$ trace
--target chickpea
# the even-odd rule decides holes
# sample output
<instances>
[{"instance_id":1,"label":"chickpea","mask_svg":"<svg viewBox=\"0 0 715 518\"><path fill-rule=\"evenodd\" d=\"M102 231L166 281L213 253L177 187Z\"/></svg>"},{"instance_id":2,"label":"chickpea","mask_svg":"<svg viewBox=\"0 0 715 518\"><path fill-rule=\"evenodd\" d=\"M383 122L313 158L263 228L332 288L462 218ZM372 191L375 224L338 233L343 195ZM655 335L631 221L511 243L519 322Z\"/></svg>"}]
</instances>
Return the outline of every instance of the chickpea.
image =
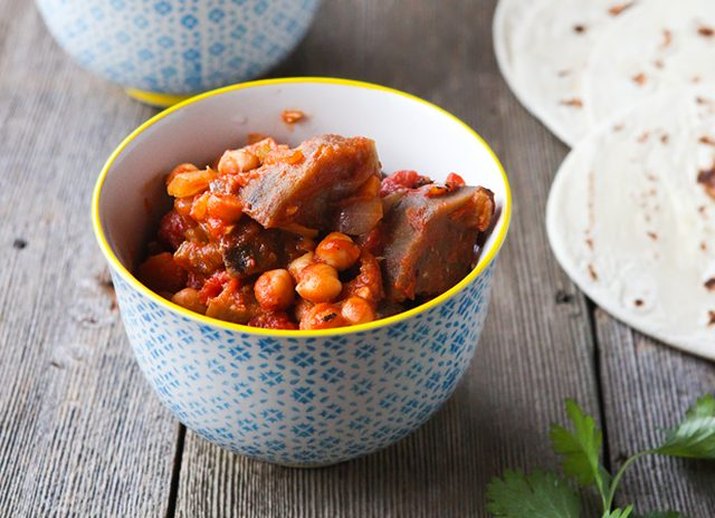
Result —
<instances>
[{"instance_id":1,"label":"chickpea","mask_svg":"<svg viewBox=\"0 0 715 518\"><path fill-rule=\"evenodd\" d=\"M279 311L287 309L293 303L294 297L294 282L289 272L284 269L276 269L265 272L259 276L254 285L254 293L257 300L262 309L269 311Z\"/></svg>"},{"instance_id":2,"label":"chickpea","mask_svg":"<svg viewBox=\"0 0 715 518\"><path fill-rule=\"evenodd\" d=\"M260 164L258 157L253 153L245 149L239 149L235 150L227 150L222 156L219 162L217 169L220 174L236 174L257 168Z\"/></svg>"},{"instance_id":3,"label":"chickpea","mask_svg":"<svg viewBox=\"0 0 715 518\"><path fill-rule=\"evenodd\" d=\"M341 314L340 307L334 304L320 303L309 309L300 320L299 328L304 330L307 329L327 329L345 326L347 323Z\"/></svg>"},{"instance_id":4,"label":"chickpea","mask_svg":"<svg viewBox=\"0 0 715 518\"><path fill-rule=\"evenodd\" d=\"M221 219L225 222L230 223L234 223L240 219L242 215L243 205L237 197L223 194L211 194L208 198L206 208L209 216Z\"/></svg>"},{"instance_id":5,"label":"chickpea","mask_svg":"<svg viewBox=\"0 0 715 518\"><path fill-rule=\"evenodd\" d=\"M316 263L308 266L300 273L300 280L296 288L301 297L311 302L318 303L331 301L340 295L342 289L342 285L338 277L338 272L332 266L321 263Z\"/></svg>"},{"instance_id":6,"label":"chickpea","mask_svg":"<svg viewBox=\"0 0 715 518\"><path fill-rule=\"evenodd\" d=\"M477 214L476 223L476 228L481 232L486 231L491 224L495 211L494 193L484 188L479 188L475 193L473 197L474 206Z\"/></svg>"},{"instance_id":7,"label":"chickpea","mask_svg":"<svg viewBox=\"0 0 715 518\"><path fill-rule=\"evenodd\" d=\"M301 298L299 298L295 304L294 309L294 313L296 320L301 321L312 308L314 304L308 301Z\"/></svg>"},{"instance_id":8,"label":"chickpea","mask_svg":"<svg viewBox=\"0 0 715 518\"><path fill-rule=\"evenodd\" d=\"M191 288L184 288L176 293L171 297L171 301L185 308L198 313L205 314L206 310L206 305L201 302L198 290Z\"/></svg>"},{"instance_id":9,"label":"chickpea","mask_svg":"<svg viewBox=\"0 0 715 518\"><path fill-rule=\"evenodd\" d=\"M192 208L193 201L193 197L188 197L184 198L175 198L174 203L174 208L176 212L183 216L189 216Z\"/></svg>"},{"instance_id":10,"label":"chickpea","mask_svg":"<svg viewBox=\"0 0 715 518\"><path fill-rule=\"evenodd\" d=\"M209 187L209 183L214 179L216 175L214 171L209 169L198 171L190 171L177 174L171 179L167 186L167 191L170 196L181 198L195 195L204 191Z\"/></svg>"},{"instance_id":11,"label":"chickpea","mask_svg":"<svg viewBox=\"0 0 715 518\"><path fill-rule=\"evenodd\" d=\"M314 252L307 252L307 253L293 260L288 266L288 270L296 281L300 281L302 271L308 266L313 263L314 259Z\"/></svg>"},{"instance_id":12,"label":"chickpea","mask_svg":"<svg viewBox=\"0 0 715 518\"><path fill-rule=\"evenodd\" d=\"M372 307L365 299L358 297L350 297L343 302L341 310L342 317L352 325L368 322L375 320L375 313Z\"/></svg>"},{"instance_id":13,"label":"chickpea","mask_svg":"<svg viewBox=\"0 0 715 518\"><path fill-rule=\"evenodd\" d=\"M195 221L202 221L206 218L207 212L208 202L210 195L208 192L205 192L200 195L195 197L193 200L189 214Z\"/></svg>"},{"instance_id":14,"label":"chickpea","mask_svg":"<svg viewBox=\"0 0 715 518\"><path fill-rule=\"evenodd\" d=\"M349 268L356 262L360 255L360 248L354 243L350 237L339 232L333 232L324 238L318 245L315 252L317 258L321 261L333 267L339 271L345 270Z\"/></svg>"},{"instance_id":15,"label":"chickpea","mask_svg":"<svg viewBox=\"0 0 715 518\"><path fill-rule=\"evenodd\" d=\"M188 163L182 163L175 167L169 174L166 179L166 186L173 180L176 175L186 172L198 171L198 168L194 164Z\"/></svg>"}]
</instances>

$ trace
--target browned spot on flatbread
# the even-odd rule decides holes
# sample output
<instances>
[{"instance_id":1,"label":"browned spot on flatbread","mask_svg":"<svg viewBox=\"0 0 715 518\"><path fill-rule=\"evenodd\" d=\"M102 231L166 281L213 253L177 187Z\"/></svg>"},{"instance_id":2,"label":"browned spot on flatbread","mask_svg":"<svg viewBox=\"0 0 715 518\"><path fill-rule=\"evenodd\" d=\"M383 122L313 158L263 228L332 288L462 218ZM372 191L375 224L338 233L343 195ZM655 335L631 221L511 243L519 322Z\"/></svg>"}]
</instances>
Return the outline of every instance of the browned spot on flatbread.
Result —
<instances>
[{"instance_id":1,"label":"browned spot on flatbread","mask_svg":"<svg viewBox=\"0 0 715 518\"><path fill-rule=\"evenodd\" d=\"M702 185L708 195L715 199L715 163L714 161L712 168L700 171L697 178L698 183Z\"/></svg>"},{"instance_id":2,"label":"browned spot on flatbread","mask_svg":"<svg viewBox=\"0 0 715 518\"><path fill-rule=\"evenodd\" d=\"M704 284L705 288L709 291L715 291L715 277L708 279Z\"/></svg>"},{"instance_id":3,"label":"browned spot on flatbread","mask_svg":"<svg viewBox=\"0 0 715 518\"><path fill-rule=\"evenodd\" d=\"M638 85L641 86L645 85L645 84L647 80L647 76L643 73L642 72L632 77L632 81Z\"/></svg>"},{"instance_id":4,"label":"browned spot on flatbread","mask_svg":"<svg viewBox=\"0 0 715 518\"><path fill-rule=\"evenodd\" d=\"M712 27L704 26L700 26L698 29L698 33L699 35L704 37L709 38L713 37L715 35L715 31Z\"/></svg>"},{"instance_id":5,"label":"browned spot on flatbread","mask_svg":"<svg viewBox=\"0 0 715 518\"><path fill-rule=\"evenodd\" d=\"M647 231L647 236L651 239L655 241L659 240L658 239L658 234L654 232L650 231L648 233Z\"/></svg>"},{"instance_id":6,"label":"browned spot on flatbread","mask_svg":"<svg viewBox=\"0 0 715 518\"><path fill-rule=\"evenodd\" d=\"M715 311L711 310L708 313L709 321L708 323L708 327L715 326Z\"/></svg>"},{"instance_id":7,"label":"browned spot on flatbread","mask_svg":"<svg viewBox=\"0 0 715 518\"><path fill-rule=\"evenodd\" d=\"M568 76L571 74L571 70L567 69L562 69L557 72L557 76L561 78L564 77Z\"/></svg>"},{"instance_id":8,"label":"browned spot on flatbread","mask_svg":"<svg viewBox=\"0 0 715 518\"><path fill-rule=\"evenodd\" d=\"M699 96L697 97L696 98L696 103L700 105L706 104L709 102L704 98Z\"/></svg>"},{"instance_id":9,"label":"browned spot on flatbread","mask_svg":"<svg viewBox=\"0 0 715 518\"><path fill-rule=\"evenodd\" d=\"M653 64L657 69L663 69L665 65L663 61L659 59L658 59L654 61Z\"/></svg>"},{"instance_id":10,"label":"browned spot on flatbread","mask_svg":"<svg viewBox=\"0 0 715 518\"><path fill-rule=\"evenodd\" d=\"M665 133L661 135L660 140L663 145L667 145L669 141L669 135L666 133Z\"/></svg>"},{"instance_id":11,"label":"browned spot on flatbread","mask_svg":"<svg viewBox=\"0 0 715 518\"><path fill-rule=\"evenodd\" d=\"M664 29L662 33L663 37L663 40L661 46L664 49L670 46L673 38L672 33L673 32L668 29Z\"/></svg>"},{"instance_id":12,"label":"browned spot on flatbread","mask_svg":"<svg viewBox=\"0 0 715 518\"><path fill-rule=\"evenodd\" d=\"M619 132L623 130L624 126L624 124L617 124L613 126L613 132Z\"/></svg>"},{"instance_id":13,"label":"browned spot on flatbread","mask_svg":"<svg viewBox=\"0 0 715 518\"><path fill-rule=\"evenodd\" d=\"M700 249L704 252L706 252L708 250L707 243L703 241L703 242L700 243Z\"/></svg>"},{"instance_id":14,"label":"browned spot on flatbread","mask_svg":"<svg viewBox=\"0 0 715 518\"><path fill-rule=\"evenodd\" d=\"M595 173L592 169L588 174L588 184L587 215L586 244L592 250L594 249L593 232L596 223L594 206L595 186Z\"/></svg>"},{"instance_id":15,"label":"browned spot on flatbread","mask_svg":"<svg viewBox=\"0 0 715 518\"><path fill-rule=\"evenodd\" d=\"M574 98L570 99L565 99L560 101L560 104L563 105L576 108L582 108L583 106L583 101L579 98Z\"/></svg>"},{"instance_id":16,"label":"browned spot on flatbread","mask_svg":"<svg viewBox=\"0 0 715 518\"><path fill-rule=\"evenodd\" d=\"M616 4L612 6L608 9L608 13L613 16L617 16L619 15L624 11L629 8L633 5L633 2L623 2L625 3Z\"/></svg>"},{"instance_id":17,"label":"browned spot on flatbread","mask_svg":"<svg viewBox=\"0 0 715 518\"><path fill-rule=\"evenodd\" d=\"M634 300L634 305L637 307L641 307L644 305L644 301L641 299L638 299Z\"/></svg>"},{"instance_id":18,"label":"browned spot on flatbread","mask_svg":"<svg viewBox=\"0 0 715 518\"><path fill-rule=\"evenodd\" d=\"M715 138L711 137L707 135L703 135L699 140L700 143L705 145L714 146L715 146Z\"/></svg>"},{"instance_id":19,"label":"browned spot on flatbread","mask_svg":"<svg viewBox=\"0 0 715 518\"><path fill-rule=\"evenodd\" d=\"M573 31L577 33L578 34L582 34L586 32L587 28L586 26L581 24L576 24L578 25L573 26Z\"/></svg>"},{"instance_id":20,"label":"browned spot on flatbread","mask_svg":"<svg viewBox=\"0 0 715 518\"><path fill-rule=\"evenodd\" d=\"M648 131L646 131L643 133L637 138L637 142L639 143L643 143L647 142L648 139L650 134Z\"/></svg>"},{"instance_id":21,"label":"browned spot on flatbread","mask_svg":"<svg viewBox=\"0 0 715 518\"><path fill-rule=\"evenodd\" d=\"M702 80L702 78L701 77L696 75L691 78L691 82L694 84L697 84L701 82Z\"/></svg>"},{"instance_id":22,"label":"browned spot on flatbread","mask_svg":"<svg viewBox=\"0 0 715 518\"><path fill-rule=\"evenodd\" d=\"M598 276L593 265L589 263L588 267L588 271L589 275L594 282L598 281Z\"/></svg>"}]
</instances>

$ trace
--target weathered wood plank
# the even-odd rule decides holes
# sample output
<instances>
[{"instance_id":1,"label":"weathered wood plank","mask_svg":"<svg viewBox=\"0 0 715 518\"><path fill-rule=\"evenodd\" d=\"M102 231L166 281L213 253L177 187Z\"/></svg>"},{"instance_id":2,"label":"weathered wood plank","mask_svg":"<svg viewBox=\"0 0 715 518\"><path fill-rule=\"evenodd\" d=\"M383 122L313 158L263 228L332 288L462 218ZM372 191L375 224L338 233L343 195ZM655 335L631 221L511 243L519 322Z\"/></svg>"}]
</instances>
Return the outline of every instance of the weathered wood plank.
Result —
<instances>
[{"instance_id":1,"label":"weathered wood plank","mask_svg":"<svg viewBox=\"0 0 715 518\"><path fill-rule=\"evenodd\" d=\"M436 417L415 434L395 446L371 456L334 467L316 470L296 470L267 465L229 454L187 433L176 508L179 516L483 516L487 481L506 467L552 466L555 460L548 447L547 430L549 422L561 418L562 399L568 396L577 397L591 412L597 409L593 343L585 304L550 256L542 222L546 195L553 172L566 150L517 104L498 75L489 35L494 2L371 1L365 2L325 2L309 38L287 64L276 71L276 75L325 74L351 77L388 84L434 100L475 126L494 145L512 176L516 202L515 218L510 239L502 255L489 320L472 368L454 397Z\"/></svg>"},{"instance_id":2,"label":"weathered wood plank","mask_svg":"<svg viewBox=\"0 0 715 518\"><path fill-rule=\"evenodd\" d=\"M492 54L489 26L494 2L434 2L411 0L375 2L325 2L318 24L302 47L272 75L321 74L367 79L401 88L438 102L478 128L502 156L513 180L517 208L510 240L502 256L490 318L471 372L443 411L412 437L376 455L324 470L300 471L265 465L223 452L188 433L176 509L181 516L235 515L242 516L451 516L484 515L484 484L504 467L553 465L545 434L549 422L561 418L562 397L575 396L593 412L597 411L592 342L585 303L551 259L541 222L550 178L566 150L517 105L498 76ZM29 2L0 1L0 237L0 515L101 514L124 516L162 515L174 507L169 495L178 428L159 405L134 364L113 304L105 268L91 236L88 214L89 192L101 162L119 138L153 112L126 99L121 92L80 71L50 42ZM611 462L617 464L620 455L655 442L660 429L671 425L696 396L715 387L715 371L710 364L655 345L597 311L596 317ZM711 466L647 460L625 482L622 501L637 501L643 508L674 507L702 517L712 516L714 475Z\"/></svg>"},{"instance_id":3,"label":"weathered wood plank","mask_svg":"<svg viewBox=\"0 0 715 518\"><path fill-rule=\"evenodd\" d=\"M167 508L178 425L154 398L134 362L119 320L106 267L92 236L89 214L90 191L105 157L124 135L153 112L127 99L121 91L89 76L69 61L47 35L31 1L7 0L0 2L0 223L0 516L162 516Z\"/></svg>"},{"instance_id":4,"label":"weathered wood plank","mask_svg":"<svg viewBox=\"0 0 715 518\"><path fill-rule=\"evenodd\" d=\"M715 367L712 363L671 349L633 331L598 309L595 314L602 369L604 404L611 461L614 466L619 466L626 457L637 451L651 447L663 440L663 430L675 425L689 406L701 395L715 392ZM635 502L643 511L672 508L693 517L711 518L715 512L715 467L711 464L650 457L638 462L633 470L625 478L619 500L623 503Z\"/></svg>"}]
</instances>

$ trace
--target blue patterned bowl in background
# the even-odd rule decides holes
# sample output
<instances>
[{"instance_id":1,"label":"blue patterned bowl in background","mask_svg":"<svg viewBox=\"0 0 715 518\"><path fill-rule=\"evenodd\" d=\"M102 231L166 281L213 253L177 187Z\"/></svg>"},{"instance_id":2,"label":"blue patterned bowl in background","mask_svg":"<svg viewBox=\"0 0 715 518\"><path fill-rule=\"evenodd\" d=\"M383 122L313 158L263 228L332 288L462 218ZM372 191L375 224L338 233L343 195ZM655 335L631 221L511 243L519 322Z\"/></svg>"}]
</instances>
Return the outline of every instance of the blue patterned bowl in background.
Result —
<instances>
[{"instance_id":1,"label":"blue patterned bowl in background","mask_svg":"<svg viewBox=\"0 0 715 518\"><path fill-rule=\"evenodd\" d=\"M311 24L320 0L36 0L37 4L48 28L62 47L83 67L126 88L129 94L151 104L168 105L183 97L222 86L258 77L283 59L300 41Z\"/></svg>"},{"instance_id":2,"label":"blue patterned bowl in background","mask_svg":"<svg viewBox=\"0 0 715 518\"><path fill-rule=\"evenodd\" d=\"M298 466L322 465L339 462L383 448L419 428L450 396L469 365L486 318L495 260L507 233L511 211L511 197L507 177L489 146L471 129L447 112L408 94L370 84L328 78L297 78L249 82L207 93L168 109L139 127L111 154L98 179L92 204L94 232L111 269L123 321L138 363L160 399L186 426L204 438L230 450L265 461ZM502 213L475 269L456 286L424 305L376 322L332 330L294 331L260 329L220 321L185 310L145 288L131 273L158 218L168 205L163 178L174 165L183 162L208 163L226 149L242 145L250 131L266 134L293 145L321 133L368 136L375 140L384 170L414 169L439 179L456 170L468 183L485 185L493 190ZM300 109L308 115L302 123L288 127L279 116L285 108Z\"/></svg>"}]
</instances>

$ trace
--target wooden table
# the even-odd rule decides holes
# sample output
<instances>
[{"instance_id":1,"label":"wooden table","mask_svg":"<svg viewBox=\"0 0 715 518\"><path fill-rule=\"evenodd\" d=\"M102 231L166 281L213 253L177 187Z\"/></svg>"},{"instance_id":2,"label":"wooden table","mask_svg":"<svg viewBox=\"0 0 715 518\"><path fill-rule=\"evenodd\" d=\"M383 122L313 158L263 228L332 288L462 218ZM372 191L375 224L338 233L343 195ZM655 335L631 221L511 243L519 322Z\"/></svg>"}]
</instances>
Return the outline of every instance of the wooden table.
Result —
<instances>
[{"instance_id":1,"label":"wooden table","mask_svg":"<svg viewBox=\"0 0 715 518\"><path fill-rule=\"evenodd\" d=\"M668 349L616 322L582 296L554 261L544 233L544 207L551 177L568 150L518 105L498 72L490 38L494 0L326 0L307 39L274 75L333 75L372 81L402 89L438 103L473 125L494 147L509 171L515 195L514 222L499 265L488 323L470 371L449 403L422 429L396 445L371 456L330 468L311 470L289 469L255 462L220 450L187 431L161 406L135 364L121 324L107 270L90 229L89 196L102 162L124 135L156 112L127 98L121 90L85 73L63 54L45 30L33 4L25 0L0 0L0 399L0 516L356 516L485 516L485 486L491 477L509 467L536 468L557 465L546 438L549 422L564 419L562 399L575 396L605 427L606 465L617 466L625 454L654 443L696 397L715 388L714 364ZM715 471L711 465L648 458L626 477L620 502L636 501L644 510L673 507L696 517L715 517Z\"/></svg>"}]
</instances>

